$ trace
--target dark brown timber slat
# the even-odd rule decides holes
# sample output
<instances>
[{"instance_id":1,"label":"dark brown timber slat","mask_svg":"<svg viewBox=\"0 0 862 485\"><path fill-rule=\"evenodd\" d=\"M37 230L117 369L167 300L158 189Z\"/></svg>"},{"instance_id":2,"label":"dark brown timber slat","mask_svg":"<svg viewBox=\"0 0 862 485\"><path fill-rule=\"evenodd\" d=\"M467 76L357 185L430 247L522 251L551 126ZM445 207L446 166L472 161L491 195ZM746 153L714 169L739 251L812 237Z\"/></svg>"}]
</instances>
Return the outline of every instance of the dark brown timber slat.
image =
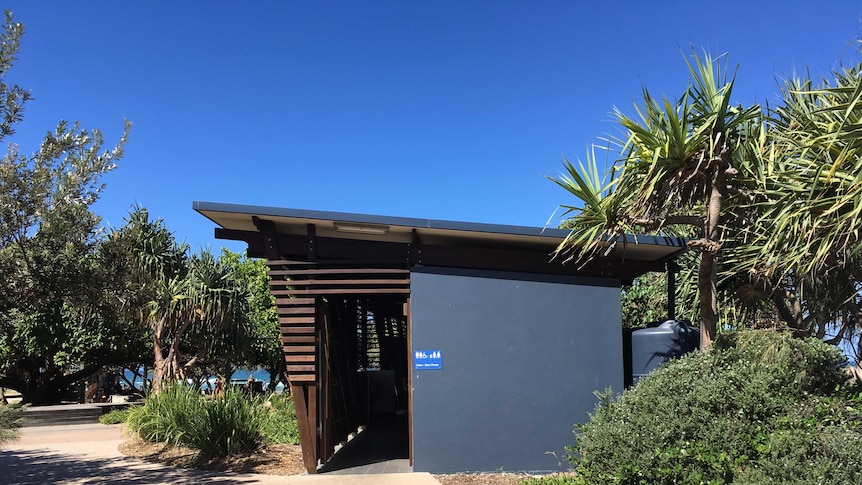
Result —
<instances>
[{"instance_id":1,"label":"dark brown timber slat","mask_svg":"<svg viewBox=\"0 0 862 485\"><path fill-rule=\"evenodd\" d=\"M289 282L289 286L293 287L308 286L323 286L346 285L366 285L370 286L383 285L404 285L409 284L410 280L409 279L363 279L345 280L337 279L293 280ZM274 286L283 285L284 283L276 281L269 281L270 286Z\"/></svg>"},{"instance_id":2,"label":"dark brown timber slat","mask_svg":"<svg viewBox=\"0 0 862 485\"><path fill-rule=\"evenodd\" d=\"M288 372L295 372L299 373L304 372L313 372L317 369L315 365L288 365L287 368Z\"/></svg>"},{"instance_id":3,"label":"dark brown timber slat","mask_svg":"<svg viewBox=\"0 0 862 485\"><path fill-rule=\"evenodd\" d=\"M289 363L312 362L316 362L316 356L312 354L292 354L286 356L286 362Z\"/></svg>"},{"instance_id":4,"label":"dark brown timber slat","mask_svg":"<svg viewBox=\"0 0 862 485\"><path fill-rule=\"evenodd\" d=\"M319 437L318 430L318 416L317 412L311 412L309 415L309 427L315 435L314 446L317 451L317 459L320 459ZM309 409L318 410L317 393L318 389L317 385L308 385L308 397L307 404ZM313 376L315 383L317 378Z\"/></svg>"},{"instance_id":5,"label":"dark brown timber slat","mask_svg":"<svg viewBox=\"0 0 862 485\"><path fill-rule=\"evenodd\" d=\"M316 382L316 374L296 374L291 377L291 382Z\"/></svg>"},{"instance_id":6,"label":"dark brown timber slat","mask_svg":"<svg viewBox=\"0 0 862 485\"><path fill-rule=\"evenodd\" d=\"M317 459L317 450L316 429L311 428L309 416L312 412L316 413L316 409L309 407L306 397L306 393L309 387L313 387L313 385L303 384L296 384L292 382L290 385L291 394L294 401L303 458L303 463L308 473L312 474L316 473Z\"/></svg>"},{"instance_id":7,"label":"dark brown timber slat","mask_svg":"<svg viewBox=\"0 0 862 485\"><path fill-rule=\"evenodd\" d=\"M312 326L281 326L281 334L314 334L316 328Z\"/></svg>"},{"instance_id":8,"label":"dark brown timber slat","mask_svg":"<svg viewBox=\"0 0 862 485\"><path fill-rule=\"evenodd\" d=\"M304 306L309 306L313 308L315 303L315 298L285 298L283 299L276 299L276 305Z\"/></svg>"},{"instance_id":9,"label":"dark brown timber slat","mask_svg":"<svg viewBox=\"0 0 862 485\"><path fill-rule=\"evenodd\" d=\"M290 276L299 275L330 275L353 274L409 274L409 270L405 269L388 269L366 268L341 268L331 269L321 268L319 269L291 269L269 270L270 276L282 276L286 275Z\"/></svg>"},{"instance_id":10,"label":"dark brown timber slat","mask_svg":"<svg viewBox=\"0 0 862 485\"><path fill-rule=\"evenodd\" d=\"M320 289L298 290L271 290L272 294L277 296L284 295L328 295L351 294L365 294L369 295L378 294L410 294L410 288L338 288L336 289Z\"/></svg>"},{"instance_id":11,"label":"dark brown timber slat","mask_svg":"<svg viewBox=\"0 0 862 485\"><path fill-rule=\"evenodd\" d=\"M312 353L316 352L316 346L312 345L298 346L289 346L287 345L282 348L285 353Z\"/></svg>"},{"instance_id":12,"label":"dark brown timber slat","mask_svg":"<svg viewBox=\"0 0 862 485\"><path fill-rule=\"evenodd\" d=\"M312 316L304 317L306 316L300 317L292 316L282 317L280 316L278 320L280 324L287 325L310 324L315 324L315 318Z\"/></svg>"},{"instance_id":13,"label":"dark brown timber slat","mask_svg":"<svg viewBox=\"0 0 862 485\"><path fill-rule=\"evenodd\" d=\"M297 298L287 298L284 297L280 298L276 298L276 306L280 308L302 308L307 312L314 313L314 306L298 305L292 302Z\"/></svg>"},{"instance_id":14,"label":"dark brown timber slat","mask_svg":"<svg viewBox=\"0 0 862 485\"><path fill-rule=\"evenodd\" d=\"M283 336L282 340L284 344L295 343L313 343L317 340L315 335L311 335L305 336L301 335L299 336Z\"/></svg>"},{"instance_id":15,"label":"dark brown timber slat","mask_svg":"<svg viewBox=\"0 0 862 485\"><path fill-rule=\"evenodd\" d=\"M285 307L278 310L278 315L314 315L315 310L313 306L304 307L306 306L299 306L297 307Z\"/></svg>"}]
</instances>

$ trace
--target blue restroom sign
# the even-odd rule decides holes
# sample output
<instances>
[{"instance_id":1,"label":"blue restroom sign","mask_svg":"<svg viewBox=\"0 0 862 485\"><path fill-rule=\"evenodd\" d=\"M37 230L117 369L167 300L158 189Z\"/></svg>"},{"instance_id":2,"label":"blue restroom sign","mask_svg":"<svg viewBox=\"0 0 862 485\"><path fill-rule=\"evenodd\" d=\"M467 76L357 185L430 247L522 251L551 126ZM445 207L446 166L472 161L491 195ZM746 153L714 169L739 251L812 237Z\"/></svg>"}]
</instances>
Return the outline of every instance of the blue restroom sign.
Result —
<instances>
[{"instance_id":1,"label":"blue restroom sign","mask_svg":"<svg viewBox=\"0 0 862 485\"><path fill-rule=\"evenodd\" d=\"M438 370L442 369L442 358L440 350L418 350L414 352L414 370Z\"/></svg>"}]
</instances>

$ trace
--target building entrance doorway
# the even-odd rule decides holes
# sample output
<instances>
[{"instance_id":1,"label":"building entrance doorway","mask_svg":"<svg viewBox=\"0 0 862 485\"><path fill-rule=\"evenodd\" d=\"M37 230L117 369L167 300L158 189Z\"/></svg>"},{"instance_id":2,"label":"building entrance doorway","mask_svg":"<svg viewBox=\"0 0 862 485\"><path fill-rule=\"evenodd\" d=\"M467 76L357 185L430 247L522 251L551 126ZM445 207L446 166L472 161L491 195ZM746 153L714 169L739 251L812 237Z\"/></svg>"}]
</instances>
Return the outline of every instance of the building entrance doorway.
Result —
<instances>
[{"instance_id":1,"label":"building entrance doorway","mask_svg":"<svg viewBox=\"0 0 862 485\"><path fill-rule=\"evenodd\" d=\"M279 261L268 261L271 290L276 299L289 380L296 408L305 466L309 473L393 460L410 460L410 424L409 321L410 273L406 267L386 267L350 266L338 261Z\"/></svg>"},{"instance_id":2,"label":"building entrance doorway","mask_svg":"<svg viewBox=\"0 0 862 485\"><path fill-rule=\"evenodd\" d=\"M366 296L334 295L325 299L322 308L323 337L321 341L321 389L318 413L321 417L322 447L332 447L334 453L319 471L327 472L363 466L377 467L379 472L407 471L402 469L409 466L409 393L407 297L402 295L374 295Z\"/></svg>"}]
</instances>

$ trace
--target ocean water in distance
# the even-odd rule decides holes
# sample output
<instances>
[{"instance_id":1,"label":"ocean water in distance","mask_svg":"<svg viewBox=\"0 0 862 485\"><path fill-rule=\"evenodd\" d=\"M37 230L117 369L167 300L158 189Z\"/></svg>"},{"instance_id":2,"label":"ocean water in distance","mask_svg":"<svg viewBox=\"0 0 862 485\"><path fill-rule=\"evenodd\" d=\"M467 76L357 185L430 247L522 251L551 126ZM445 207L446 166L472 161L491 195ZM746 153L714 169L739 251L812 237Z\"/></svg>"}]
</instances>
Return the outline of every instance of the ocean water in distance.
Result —
<instances>
[{"instance_id":1,"label":"ocean water in distance","mask_svg":"<svg viewBox=\"0 0 862 485\"><path fill-rule=\"evenodd\" d=\"M231 376L230 381L235 384L242 384L246 382L250 374L256 382L264 382L264 390L269 385L270 379L270 373L263 369L254 370L241 368L235 371ZM216 377L212 376L208 379L208 383L204 384L203 389L213 390ZM143 381L139 374L134 381L135 387L139 389L143 386ZM125 377L130 381L136 376L127 368L124 372ZM276 387L275 392L282 392L284 388L284 383L279 382ZM148 372L148 377L152 378L152 372Z\"/></svg>"}]
</instances>

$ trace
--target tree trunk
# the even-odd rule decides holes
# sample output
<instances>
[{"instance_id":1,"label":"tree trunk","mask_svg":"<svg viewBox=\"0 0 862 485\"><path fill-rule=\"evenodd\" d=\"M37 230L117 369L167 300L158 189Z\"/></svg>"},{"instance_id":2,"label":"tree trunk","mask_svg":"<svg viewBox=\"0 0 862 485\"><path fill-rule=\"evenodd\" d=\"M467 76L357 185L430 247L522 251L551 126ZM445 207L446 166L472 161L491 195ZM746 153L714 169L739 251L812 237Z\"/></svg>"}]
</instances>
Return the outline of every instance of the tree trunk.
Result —
<instances>
[{"instance_id":1,"label":"tree trunk","mask_svg":"<svg viewBox=\"0 0 862 485\"><path fill-rule=\"evenodd\" d=\"M776 308L778 315L793 332L797 336L803 336L808 334L808 326L805 321L805 317L802 306L795 292L784 288L770 288L771 292L771 299Z\"/></svg>"},{"instance_id":2,"label":"tree trunk","mask_svg":"<svg viewBox=\"0 0 862 485\"><path fill-rule=\"evenodd\" d=\"M165 377L166 369L166 361L163 354L160 341L155 334L153 338L154 360L153 379L151 391L157 395L160 391L162 386L161 385Z\"/></svg>"},{"instance_id":3,"label":"tree trunk","mask_svg":"<svg viewBox=\"0 0 862 485\"><path fill-rule=\"evenodd\" d=\"M727 169L729 165L730 153L725 149L720 155L721 161L713 178L707 208L707 212L704 227L704 241L702 245L698 276L699 307L701 320L700 349L705 350L711 347L717 331L717 281L716 254L720 247L718 242L720 237L720 218L723 198L726 187Z\"/></svg>"},{"instance_id":4,"label":"tree trunk","mask_svg":"<svg viewBox=\"0 0 862 485\"><path fill-rule=\"evenodd\" d=\"M78 400L82 397L70 387L76 382L92 374L101 365L91 364L76 372L68 374L63 374L63 370L46 364L42 366L34 363L32 367L20 365L13 367L8 374L0 378L0 387L16 390L21 394L23 402L36 405L57 404L63 401ZM44 370L40 373L40 367Z\"/></svg>"},{"instance_id":5,"label":"tree trunk","mask_svg":"<svg viewBox=\"0 0 862 485\"><path fill-rule=\"evenodd\" d=\"M711 347L713 341L716 335L717 325L717 293L716 284L717 278L715 264L715 254L710 252L705 247L701 253L698 275L699 307L700 313L700 349L705 350Z\"/></svg>"},{"instance_id":6,"label":"tree trunk","mask_svg":"<svg viewBox=\"0 0 862 485\"><path fill-rule=\"evenodd\" d=\"M159 393L166 381L173 381L179 375L178 365L178 361L175 348L178 344L178 340L172 342L167 355L164 355L160 342L154 338L154 367L152 392Z\"/></svg>"},{"instance_id":7,"label":"tree trunk","mask_svg":"<svg viewBox=\"0 0 862 485\"><path fill-rule=\"evenodd\" d=\"M182 370L179 363L179 346L182 338L193 322L192 317L183 322L172 336L167 356L164 355L161 343L161 336L164 324L155 332L153 337L154 355L153 393L159 393L165 380L173 380L177 377L182 375Z\"/></svg>"}]
</instances>

